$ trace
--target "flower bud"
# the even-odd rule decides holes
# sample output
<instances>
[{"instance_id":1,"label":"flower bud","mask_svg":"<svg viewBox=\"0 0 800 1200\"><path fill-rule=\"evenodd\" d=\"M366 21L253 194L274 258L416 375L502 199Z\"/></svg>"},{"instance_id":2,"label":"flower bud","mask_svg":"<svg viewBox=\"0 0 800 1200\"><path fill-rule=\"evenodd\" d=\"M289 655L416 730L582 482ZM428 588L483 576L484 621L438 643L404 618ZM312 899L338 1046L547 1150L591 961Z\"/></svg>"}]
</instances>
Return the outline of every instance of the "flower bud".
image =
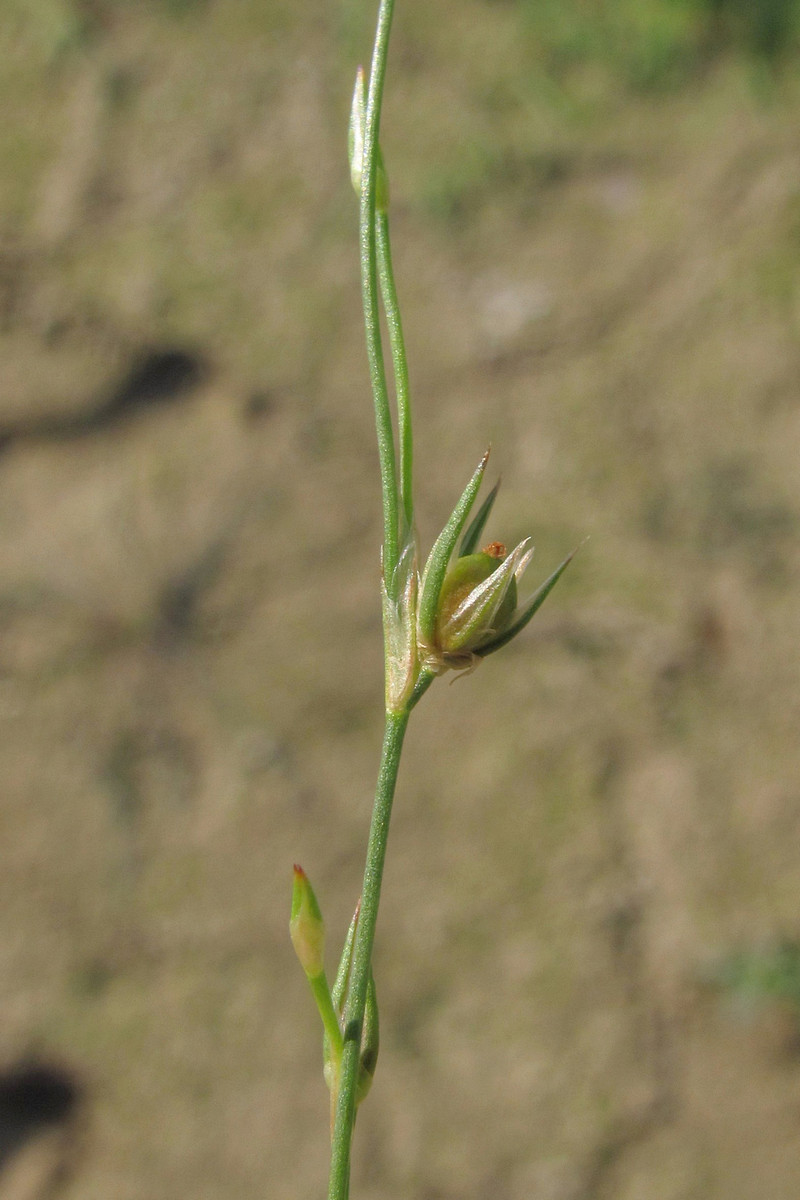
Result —
<instances>
[{"instance_id":1,"label":"flower bud","mask_svg":"<svg viewBox=\"0 0 800 1200\"><path fill-rule=\"evenodd\" d=\"M305 973L309 980L313 980L324 974L324 924L319 906L307 876L301 867L295 864L290 922L290 935L296 954Z\"/></svg>"},{"instance_id":2,"label":"flower bud","mask_svg":"<svg viewBox=\"0 0 800 1200\"><path fill-rule=\"evenodd\" d=\"M491 543L481 551L460 556L448 567L438 596L433 641L424 647L424 665L430 672L441 673L449 668L460 669L476 665L477 659L509 629L517 611L517 583L534 552L529 547L530 539L525 539L508 555L502 543Z\"/></svg>"},{"instance_id":3,"label":"flower bud","mask_svg":"<svg viewBox=\"0 0 800 1200\"><path fill-rule=\"evenodd\" d=\"M482 551L459 558L449 568L441 591L436 626L437 644L444 653L455 653L475 650L492 636L503 632L510 622L517 605L517 590L514 575L507 577L495 574L506 557L505 547L499 543L493 543ZM494 575L495 579L487 589L479 586L491 580Z\"/></svg>"}]
</instances>

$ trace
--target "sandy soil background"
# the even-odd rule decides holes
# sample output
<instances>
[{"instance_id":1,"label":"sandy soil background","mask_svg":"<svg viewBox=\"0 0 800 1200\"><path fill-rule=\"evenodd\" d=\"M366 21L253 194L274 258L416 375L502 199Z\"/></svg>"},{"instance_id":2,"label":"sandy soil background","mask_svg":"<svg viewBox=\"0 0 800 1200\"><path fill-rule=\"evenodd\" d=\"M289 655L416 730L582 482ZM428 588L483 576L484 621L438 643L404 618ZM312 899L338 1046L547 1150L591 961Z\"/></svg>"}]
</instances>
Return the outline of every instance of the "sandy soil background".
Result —
<instances>
[{"instance_id":1,"label":"sandy soil background","mask_svg":"<svg viewBox=\"0 0 800 1200\"><path fill-rule=\"evenodd\" d=\"M792 66L770 81L739 55L722 53L675 86L637 90L600 57L551 73L520 5L493 0L399 3L383 129L393 191L394 254L412 362L420 536L429 546L488 441L504 485L489 534L508 542L533 533L539 578L587 535L590 540L527 634L454 687L440 681L416 710L400 777L376 955L383 1038L376 1085L359 1118L352 1191L362 1200L796 1200L800 1165L800 786L798 782L800 221L799 90ZM180 4L10 0L0 21L0 781L0 1195L78 1200L285 1200L326 1194L327 1116L316 1017L286 936L292 861L301 860L317 887L336 951L358 892L381 728L377 465L359 308L355 211L343 152L353 68L367 53L373 14L358 6L224 0Z\"/></svg>"}]
</instances>

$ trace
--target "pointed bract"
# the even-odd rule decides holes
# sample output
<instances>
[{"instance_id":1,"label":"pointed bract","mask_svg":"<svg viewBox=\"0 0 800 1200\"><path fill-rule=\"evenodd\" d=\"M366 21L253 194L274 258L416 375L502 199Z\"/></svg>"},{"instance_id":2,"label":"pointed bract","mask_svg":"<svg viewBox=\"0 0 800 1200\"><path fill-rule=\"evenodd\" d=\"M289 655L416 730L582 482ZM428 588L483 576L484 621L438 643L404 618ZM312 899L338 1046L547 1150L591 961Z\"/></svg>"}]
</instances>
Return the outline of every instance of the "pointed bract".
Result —
<instances>
[{"instance_id":1,"label":"pointed bract","mask_svg":"<svg viewBox=\"0 0 800 1200\"><path fill-rule=\"evenodd\" d=\"M493 487L470 524L462 540L459 550L459 557L463 557L473 553L481 540L482 534L498 493L501 481L500 478Z\"/></svg>"},{"instance_id":2,"label":"pointed bract","mask_svg":"<svg viewBox=\"0 0 800 1200\"><path fill-rule=\"evenodd\" d=\"M435 632L440 594L450 560L462 530L481 485L489 455L487 450L459 500L450 518L434 544L425 567L421 581L417 628L418 643L422 655L433 643Z\"/></svg>"},{"instance_id":3,"label":"pointed bract","mask_svg":"<svg viewBox=\"0 0 800 1200\"><path fill-rule=\"evenodd\" d=\"M363 167L364 134L366 117L366 86L365 75L363 67L359 66L357 70L348 129L348 156L352 186L357 195L360 195Z\"/></svg>"},{"instance_id":4,"label":"pointed bract","mask_svg":"<svg viewBox=\"0 0 800 1200\"><path fill-rule=\"evenodd\" d=\"M484 657L503 647L517 635L530 621L544 602L578 551L576 547L551 575L542 583L516 618L507 627L488 643L475 652L481 657Z\"/></svg>"},{"instance_id":5,"label":"pointed bract","mask_svg":"<svg viewBox=\"0 0 800 1200\"><path fill-rule=\"evenodd\" d=\"M332 996L334 1005L339 1015L343 1011L344 1001L349 980L361 903L360 898L349 926L332 991Z\"/></svg>"},{"instance_id":6,"label":"pointed bract","mask_svg":"<svg viewBox=\"0 0 800 1200\"><path fill-rule=\"evenodd\" d=\"M373 976L371 972L368 985L359 1061L359 1070L355 1101L357 1106L363 1101L371 1087L377 1064L380 1038L379 1019L376 988Z\"/></svg>"},{"instance_id":7,"label":"pointed bract","mask_svg":"<svg viewBox=\"0 0 800 1200\"><path fill-rule=\"evenodd\" d=\"M385 579L381 583L381 590L386 666L385 697L387 712L399 712L404 709L413 691L418 673L418 663L416 641L416 620L418 573L415 541L411 537L403 548L392 582L395 599L390 595Z\"/></svg>"},{"instance_id":8,"label":"pointed bract","mask_svg":"<svg viewBox=\"0 0 800 1200\"><path fill-rule=\"evenodd\" d=\"M356 194L360 197L363 175L363 163L367 101L366 80L363 67L359 66L356 76L348 128L348 154L351 182ZM378 147L376 157L375 194L375 203L376 211L385 213L388 209L389 199L388 177L380 147Z\"/></svg>"},{"instance_id":9,"label":"pointed bract","mask_svg":"<svg viewBox=\"0 0 800 1200\"><path fill-rule=\"evenodd\" d=\"M348 990L361 902L360 898L350 924L331 993L334 1010L340 1025ZM341 1055L332 1047L330 1039L326 1033L323 1040L323 1072L326 1083L331 1092L332 1102L335 1108L335 1093L338 1088L338 1075Z\"/></svg>"},{"instance_id":10,"label":"pointed bract","mask_svg":"<svg viewBox=\"0 0 800 1200\"><path fill-rule=\"evenodd\" d=\"M379 1019L376 986L371 971L367 991L359 1060L359 1071L356 1089L356 1105L360 1104L369 1091L376 1068L379 1048ZM355 941L360 912L360 899L349 927L332 992L333 1005L341 1026L347 1000ZM338 1087L338 1075L341 1056L332 1052L330 1041L326 1035L323 1043L324 1077L333 1097Z\"/></svg>"}]
</instances>

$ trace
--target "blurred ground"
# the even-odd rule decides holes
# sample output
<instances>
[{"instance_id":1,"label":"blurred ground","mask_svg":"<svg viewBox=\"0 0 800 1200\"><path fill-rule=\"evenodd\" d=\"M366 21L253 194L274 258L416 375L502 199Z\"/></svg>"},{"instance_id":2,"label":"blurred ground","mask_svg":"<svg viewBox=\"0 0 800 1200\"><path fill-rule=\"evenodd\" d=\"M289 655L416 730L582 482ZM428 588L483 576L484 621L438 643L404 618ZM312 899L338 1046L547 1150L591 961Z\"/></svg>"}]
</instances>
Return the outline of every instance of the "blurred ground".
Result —
<instances>
[{"instance_id":1,"label":"blurred ground","mask_svg":"<svg viewBox=\"0 0 800 1200\"><path fill-rule=\"evenodd\" d=\"M796 1200L800 1161L797 955L800 835L798 711L800 96L794 67L767 81L748 60L724 53L674 87L636 91L596 61L544 76L537 37L514 3L402 1L397 11L383 139L393 186L394 251L413 371L420 536L428 546L488 441L504 484L490 533L508 542L533 533L541 578L587 534L590 540L526 636L453 687L439 682L415 713L400 781L376 951L383 1038L377 1081L358 1124L353 1200ZM3 786L0 888L0 1195L130 1200L323 1196L327 1165L327 1110L315 1017L286 935L292 861L309 870L337 943L358 892L381 728L377 467L359 310L354 207L342 147L353 69L368 47L371 10L251 0L134 4L12 0L3 19L0 148L0 769Z\"/></svg>"}]
</instances>

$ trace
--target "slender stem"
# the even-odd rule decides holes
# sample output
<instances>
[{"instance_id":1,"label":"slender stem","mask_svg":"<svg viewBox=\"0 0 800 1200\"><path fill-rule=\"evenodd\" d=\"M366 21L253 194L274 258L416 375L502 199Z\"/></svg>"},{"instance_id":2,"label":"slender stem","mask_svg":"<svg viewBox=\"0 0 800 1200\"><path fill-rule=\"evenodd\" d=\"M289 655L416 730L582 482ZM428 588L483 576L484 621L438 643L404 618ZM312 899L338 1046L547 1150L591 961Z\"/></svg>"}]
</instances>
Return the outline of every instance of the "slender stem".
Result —
<instances>
[{"instance_id":1,"label":"slender stem","mask_svg":"<svg viewBox=\"0 0 800 1200\"><path fill-rule=\"evenodd\" d=\"M379 129L389 38L394 0L381 0L369 82L365 123L360 204L360 253L362 292L365 320L367 349L374 402L382 488L384 529L383 566L387 589L393 596L395 568L398 560L398 496L394 436L386 381L381 338L376 259L376 178L379 147Z\"/></svg>"},{"instance_id":2,"label":"slender stem","mask_svg":"<svg viewBox=\"0 0 800 1200\"><path fill-rule=\"evenodd\" d=\"M376 182L379 153L379 126L394 0L380 0L367 100L363 147L359 237L362 289L368 358L374 401L381 476L384 527L383 568L385 583L390 598L395 599L399 529L399 502L402 497L404 517L410 526L411 502L411 434L404 349L388 245L388 228L384 217L376 215ZM409 717L408 710L386 713L383 745L372 816L361 899L343 1021L344 1030L333 1126L328 1200L348 1200L351 1144L355 1119L355 1096L360 1062L361 1042L390 819L404 737ZM401 490L398 496L397 461L381 339L378 277L380 252L380 275L397 383L398 427L401 446ZM389 668L388 645L385 654L387 673Z\"/></svg>"},{"instance_id":3,"label":"slender stem","mask_svg":"<svg viewBox=\"0 0 800 1200\"><path fill-rule=\"evenodd\" d=\"M308 980L323 1023L324 1028L330 1047L331 1052L336 1062L340 1059L343 1046L343 1040L337 1017L334 1009L330 990L324 973Z\"/></svg>"},{"instance_id":4,"label":"slender stem","mask_svg":"<svg viewBox=\"0 0 800 1200\"><path fill-rule=\"evenodd\" d=\"M426 670L422 670L407 704L407 711L411 711L431 685L436 677L432 672Z\"/></svg>"},{"instance_id":5,"label":"slender stem","mask_svg":"<svg viewBox=\"0 0 800 1200\"><path fill-rule=\"evenodd\" d=\"M394 278L389 231L389 221L387 212L377 212L376 218L377 269L389 334L394 370L398 421L398 435L400 462L400 494L406 531L411 531L413 524L413 495L412 491L413 449L408 369L401 318Z\"/></svg>"},{"instance_id":6,"label":"slender stem","mask_svg":"<svg viewBox=\"0 0 800 1200\"><path fill-rule=\"evenodd\" d=\"M328 1200L349 1200L350 1151L355 1114L355 1091L358 1072L361 1036L378 910L391 811L403 741L409 717L408 711L395 714L387 713L381 759L370 831L358 926L356 936L348 997L344 1017L344 1041L339 1082L339 1090L333 1132Z\"/></svg>"}]
</instances>

